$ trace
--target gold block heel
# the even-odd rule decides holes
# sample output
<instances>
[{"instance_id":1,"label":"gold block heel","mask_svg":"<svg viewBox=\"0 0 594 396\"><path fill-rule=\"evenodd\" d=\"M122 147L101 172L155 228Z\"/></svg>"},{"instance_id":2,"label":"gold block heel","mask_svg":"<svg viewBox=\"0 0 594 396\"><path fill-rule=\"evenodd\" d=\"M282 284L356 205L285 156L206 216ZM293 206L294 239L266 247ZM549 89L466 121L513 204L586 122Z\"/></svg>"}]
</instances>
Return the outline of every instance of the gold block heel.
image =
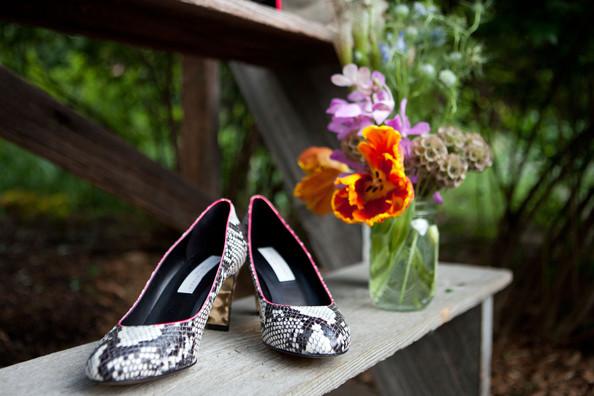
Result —
<instances>
[{"instance_id":1,"label":"gold block heel","mask_svg":"<svg viewBox=\"0 0 594 396\"><path fill-rule=\"evenodd\" d=\"M236 282L236 276L231 276L226 279L221 287L221 288L214 301L207 321L206 328L216 330L225 331L229 330L231 310L232 300Z\"/></svg>"},{"instance_id":2,"label":"gold block heel","mask_svg":"<svg viewBox=\"0 0 594 396\"><path fill-rule=\"evenodd\" d=\"M257 295L258 294L254 294L255 300L256 310L255 308L255 313L258 317L260 314L260 301Z\"/></svg>"}]
</instances>

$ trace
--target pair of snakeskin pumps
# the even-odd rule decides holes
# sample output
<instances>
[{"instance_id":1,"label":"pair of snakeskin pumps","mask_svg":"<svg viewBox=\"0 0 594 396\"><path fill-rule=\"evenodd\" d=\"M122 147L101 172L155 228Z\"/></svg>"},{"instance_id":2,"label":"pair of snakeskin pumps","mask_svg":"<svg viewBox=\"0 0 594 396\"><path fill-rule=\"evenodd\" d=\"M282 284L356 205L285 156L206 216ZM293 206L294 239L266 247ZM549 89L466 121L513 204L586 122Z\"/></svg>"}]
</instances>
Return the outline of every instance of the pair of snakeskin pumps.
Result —
<instances>
[{"instance_id":1,"label":"pair of snakeskin pumps","mask_svg":"<svg viewBox=\"0 0 594 396\"><path fill-rule=\"evenodd\" d=\"M254 196L250 201L247 219L247 242L244 236L232 202L226 199L220 199L211 204L165 254L158 264L134 305L100 342L87 361L86 374L93 381L120 384L141 382L189 367L196 363L199 346L205 327L226 330L229 326L231 302L237 274L248 256L250 272L256 291L263 343L280 352L306 357L321 357L338 355L347 351L350 344L350 332L309 252L271 203L264 196Z\"/></svg>"}]
</instances>

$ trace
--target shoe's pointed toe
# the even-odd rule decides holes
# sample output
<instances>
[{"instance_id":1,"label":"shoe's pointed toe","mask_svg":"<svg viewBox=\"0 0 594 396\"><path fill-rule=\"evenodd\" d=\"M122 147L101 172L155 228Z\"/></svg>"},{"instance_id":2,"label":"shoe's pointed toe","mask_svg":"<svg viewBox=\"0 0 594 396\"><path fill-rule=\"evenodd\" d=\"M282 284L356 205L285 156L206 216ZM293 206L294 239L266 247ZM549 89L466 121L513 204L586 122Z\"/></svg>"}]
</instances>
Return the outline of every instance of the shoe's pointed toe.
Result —
<instances>
[{"instance_id":1,"label":"shoe's pointed toe","mask_svg":"<svg viewBox=\"0 0 594 396\"><path fill-rule=\"evenodd\" d=\"M187 323L177 323L177 324L158 326L116 326L102 339L87 361L86 374L89 379L99 382L122 383L138 382L170 373L191 366L196 360L197 345L195 345L200 328Z\"/></svg>"},{"instance_id":2,"label":"shoe's pointed toe","mask_svg":"<svg viewBox=\"0 0 594 396\"><path fill-rule=\"evenodd\" d=\"M261 313L263 342L273 348L283 352L309 357L335 356L346 352L349 348L351 341L350 330L343 317L334 304L327 306L282 306L264 303L265 307Z\"/></svg>"},{"instance_id":3,"label":"shoe's pointed toe","mask_svg":"<svg viewBox=\"0 0 594 396\"><path fill-rule=\"evenodd\" d=\"M328 356L339 355L347 351L350 345L350 330L343 317L334 304L326 307L293 307L303 315L308 316L303 337L304 341L303 353L312 356Z\"/></svg>"}]
</instances>

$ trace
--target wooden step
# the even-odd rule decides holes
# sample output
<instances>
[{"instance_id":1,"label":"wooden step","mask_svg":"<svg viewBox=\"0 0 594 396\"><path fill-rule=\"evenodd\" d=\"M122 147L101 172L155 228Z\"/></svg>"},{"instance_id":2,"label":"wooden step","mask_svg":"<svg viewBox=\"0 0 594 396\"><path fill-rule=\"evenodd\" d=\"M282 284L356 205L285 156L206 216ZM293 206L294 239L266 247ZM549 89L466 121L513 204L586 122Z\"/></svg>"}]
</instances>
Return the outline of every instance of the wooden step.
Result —
<instances>
[{"instance_id":1,"label":"wooden step","mask_svg":"<svg viewBox=\"0 0 594 396\"><path fill-rule=\"evenodd\" d=\"M273 395L288 394L311 395L323 394L339 386L356 375L386 359L420 339L433 339L438 332L426 336L448 322L448 327L464 317L466 321L459 324L477 329L487 325L490 330L490 321L480 324L480 306L483 301L490 301L492 295L506 286L511 280L511 273L506 270L447 264L440 265L436 297L424 311L401 313L380 310L371 305L367 289L368 267L361 264L339 270L326 277L335 299L352 330L352 347L346 354L335 358L317 359L294 358L271 350L261 342L259 318L255 313L254 298L244 298L234 303L230 332L222 332L207 330L201 344L198 363L192 367L162 379L133 386L112 387L94 384L84 376L84 364L96 343L91 343L8 367L0 370L0 382L3 393L12 395L97 394L210 394L233 395ZM473 339L472 350L477 352L463 361L439 365L449 375L462 367L482 364L478 351L482 351L488 365L490 334L481 342L489 344L485 348L480 344L480 333ZM429 353L430 360L445 356L448 344L470 343L469 332L458 326L454 334L450 331L448 337L456 337L455 343L451 338L437 354ZM424 374L448 382L431 385L457 389L458 382L439 375L434 371ZM467 311L479 309L479 315L461 315ZM426 389L430 384L428 380L419 386ZM488 378L488 369L481 375Z\"/></svg>"},{"instance_id":2,"label":"wooden step","mask_svg":"<svg viewBox=\"0 0 594 396\"><path fill-rule=\"evenodd\" d=\"M333 45L334 30L327 26L304 19L292 13L281 11L245 0L66 0L55 2L36 0L7 1L0 9L0 19L15 22L45 27L67 33L82 34L101 39L115 40L158 49L225 59L235 59L262 65L283 65L331 63L336 61Z\"/></svg>"}]
</instances>

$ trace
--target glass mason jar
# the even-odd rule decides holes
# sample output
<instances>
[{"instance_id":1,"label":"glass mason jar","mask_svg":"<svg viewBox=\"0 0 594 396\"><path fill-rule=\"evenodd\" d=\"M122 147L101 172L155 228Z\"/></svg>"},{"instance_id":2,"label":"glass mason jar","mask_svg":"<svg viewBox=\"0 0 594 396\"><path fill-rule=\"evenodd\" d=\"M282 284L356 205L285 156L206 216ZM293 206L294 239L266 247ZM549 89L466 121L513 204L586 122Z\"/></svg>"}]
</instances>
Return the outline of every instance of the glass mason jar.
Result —
<instances>
[{"instance_id":1,"label":"glass mason jar","mask_svg":"<svg viewBox=\"0 0 594 396\"><path fill-rule=\"evenodd\" d=\"M371 227L369 245L370 278L369 287L372 300L375 305L383 309L399 311L413 311L423 309L431 300L435 293L436 273L438 260L439 232L435 221L436 205L431 202L415 200L405 213L399 217L393 218Z\"/></svg>"}]
</instances>

